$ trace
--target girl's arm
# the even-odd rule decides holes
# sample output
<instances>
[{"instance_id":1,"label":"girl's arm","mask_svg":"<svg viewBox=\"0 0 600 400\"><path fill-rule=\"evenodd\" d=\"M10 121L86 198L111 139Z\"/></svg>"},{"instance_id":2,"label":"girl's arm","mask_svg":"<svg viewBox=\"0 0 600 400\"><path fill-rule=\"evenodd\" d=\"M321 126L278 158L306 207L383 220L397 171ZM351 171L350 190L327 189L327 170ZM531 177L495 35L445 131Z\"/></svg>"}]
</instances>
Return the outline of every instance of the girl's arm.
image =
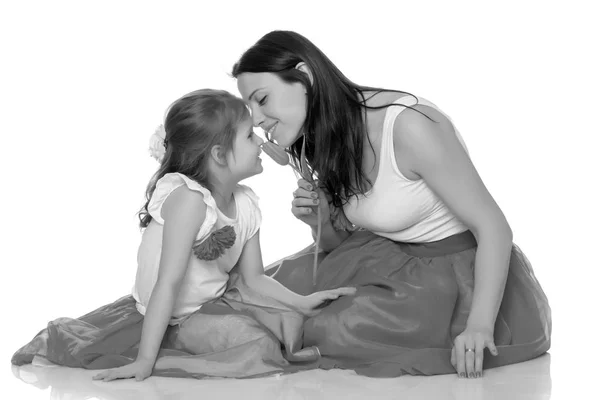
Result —
<instances>
[{"instance_id":1,"label":"girl's arm","mask_svg":"<svg viewBox=\"0 0 600 400\"><path fill-rule=\"evenodd\" d=\"M152 292L143 322L140 347L136 361L128 365L103 372L93 378L107 381L120 378L136 378L140 380L147 378L151 373L165 332L172 315L173 308L183 279L186 273L193 243L206 215L206 207L201 193L189 190L185 185L176 189L168 196L163 205L161 212L164 222L161 256L157 281Z\"/></svg>"},{"instance_id":2,"label":"girl's arm","mask_svg":"<svg viewBox=\"0 0 600 400\"><path fill-rule=\"evenodd\" d=\"M476 238L478 244L475 262L475 275L474 292L466 331L454 342L457 359L459 373L464 370L465 348L476 348L477 359L467 367L468 372L475 371L480 373L484 347L488 347L493 355L496 351L493 341L493 333L495 322L504 292L512 246L512 232L504 215L486 188L469 157L456 136L452 123L438 111L426 106L419 105L415 108L431 117L434 121L428 119L414 110L406 109L397 118L394 129L394 144L398 166L401 162L418 177L422 178L447 206L472 232ZM467 353L467 358L472 357L474 353Z\"/></svg>"},{"instance_id":3,"label":"girl's arm","mask_svg":"<svg viewBox=\"0 0 600 400\"><path fill-rule=\"evenodd\" d=\"M163 205L161 213L164 221L162 249L158 277L148 304L144 320L138 360L144 360L153 364L155 360L167 326L170 320L173 308L178 295L181 284L186 273L193 243L205 218L206 206L201 193L190 190L185 185L176 189L168 196Z\"/></svg>"},{"instance_id":4,"label":"girl's arm","mask_svg":"<svg viewBox=\"0 0 600 400\"><path fill-rule=\"evenodd\" d=\"M305 315L311 315L315 307L327 300L332 300L337 298L342 295L346 295L355 294L356 288L341 288L314 293L308 296L302 296L290 290L274 279L264 274L264 269L261 251L258 231L245 245L238 261L239 270L243 280L250 288L257 292L268 296L289 307Z\"/></svg>"}]
</instances>

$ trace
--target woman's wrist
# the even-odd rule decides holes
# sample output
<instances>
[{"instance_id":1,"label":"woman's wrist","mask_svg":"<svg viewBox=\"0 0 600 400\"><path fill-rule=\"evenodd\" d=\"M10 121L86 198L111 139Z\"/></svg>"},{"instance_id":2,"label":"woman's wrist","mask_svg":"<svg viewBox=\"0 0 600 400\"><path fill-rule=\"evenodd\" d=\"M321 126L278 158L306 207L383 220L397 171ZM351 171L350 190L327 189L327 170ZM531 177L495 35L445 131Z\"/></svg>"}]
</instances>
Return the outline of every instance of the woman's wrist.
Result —
<instances>
[{"instance_id":1,"label":"woman's wrist","mask_svg":"<svg viewBox=\"0 0 600 400\"><path fill-rule=\"evenodd\" d=\"M467 320L466 327L475 329L494 330L495 323L495 319L488 316L470 316Z\"/></svg>"},{"instance_id":2,"label":"woman's wrist","mask_svg":"<svg viewBox=\"0 0 600 400\"><path fill-rule=\"evenodd\" d=\"M470 327L482 329L494 329L496 318L497 318L498 308L497 304L490 302L491 299L487 298L483 299L479 296L473 296L473 303L466 323L467 327Z\"/></svg>"}]
</instances>

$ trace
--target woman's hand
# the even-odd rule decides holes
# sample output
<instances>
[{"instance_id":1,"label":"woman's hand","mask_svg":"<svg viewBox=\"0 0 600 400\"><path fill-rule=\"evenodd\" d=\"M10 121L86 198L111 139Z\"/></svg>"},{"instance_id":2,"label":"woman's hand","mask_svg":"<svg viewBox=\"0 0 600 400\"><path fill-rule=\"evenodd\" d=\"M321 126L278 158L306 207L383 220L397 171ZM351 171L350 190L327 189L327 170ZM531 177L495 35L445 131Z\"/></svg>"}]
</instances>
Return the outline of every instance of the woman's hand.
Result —
<instances>
[{"instance_id":1,"label":"woman's hand","mask_svg":"<svg viewBox=\"0 0 600 400\"><path fill-rule=\"evenodd\" d=\"M93 377L93 380L111 381L117 379L123 379L134 378L138 381L142 381L151 375L154 363L141 360L137 360L132 363L118 368L109 369L98 374Z\"/></svg>"},{"instance_id":2,"label":"woman's hand","mask_svg":"<svg viewBox=\"0 0 600 400\"><path fill-rule=\"evenodd\" d=\"M483 367L484 349L487 347L492 355L496 356L498 352L495 346L493 336L493 328L471 327L467 326L464 332L463 332L455 338L451 356L451 362L460 377L464 377L473 378L482 376Z\"/></svg>"},{"instance_id":3,"label":"woman's hand","mask_svg":"<svg viewBox=\"0 0 600 400\"><path fill-rule=\"evenodd\" d=\"M325 304L342 296L353 295L357 292L355 287L343 287L340 288L316 292L306 296L304 296L304 300L299 310L301 314L311 317L317 315Z\"/></svg>"},{"instance_id":4,"label":"woman's hand","mask_svg":"<svg viewBox=\"0 0 600 400\"><path fill-rule=\"evenodd\" d=\"M324 191L319 188L315 188L312 184L303 179L298 179L298 188L293 192L294 197L291 210L295 217L312 227L317 227L318 223L317 216L317 207L320 207L321 211L321 225L330 222L330 215L328 202Z\"/></svg>"}]
</instances>

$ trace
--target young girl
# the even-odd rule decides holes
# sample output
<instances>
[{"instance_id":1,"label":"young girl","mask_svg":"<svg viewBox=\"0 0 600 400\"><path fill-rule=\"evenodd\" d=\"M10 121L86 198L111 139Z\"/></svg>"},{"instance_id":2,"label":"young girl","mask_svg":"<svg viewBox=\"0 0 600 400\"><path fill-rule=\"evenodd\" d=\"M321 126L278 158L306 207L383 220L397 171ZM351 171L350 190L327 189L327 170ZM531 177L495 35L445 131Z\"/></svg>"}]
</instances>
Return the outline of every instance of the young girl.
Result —
<instances>
[{"instance_id":1,"label":"young girl","mask_svg":"<svg viewBox=\"0 0 600 400\"><path fill-rule=\"evenodd\" d=\"M263 171L260 156L262 140L254 134L248 110L241 100L224 91L205 89L187 94L171 105L162 131L160 127L151 139L151 152L162 164L148 185L146 203L140 212L140 225L144 230L138 253L138 267L133 294L77 319L62 318L53 322L13 356L13 364L21 365L32 361L36 355L56 364L93 369L113 368L94 376L105 381L121 378L145 379L152 374L183 377L221 376L240 377L256 376L304 368L320 356L315 348L301 349L303 315L316 315L315 308L327 300L354 293L353 287L318 292L306 297L296 294L264 274L259 239L261 216L256 195L250 188L238 182Z\"/></svg>"}]
</instances>

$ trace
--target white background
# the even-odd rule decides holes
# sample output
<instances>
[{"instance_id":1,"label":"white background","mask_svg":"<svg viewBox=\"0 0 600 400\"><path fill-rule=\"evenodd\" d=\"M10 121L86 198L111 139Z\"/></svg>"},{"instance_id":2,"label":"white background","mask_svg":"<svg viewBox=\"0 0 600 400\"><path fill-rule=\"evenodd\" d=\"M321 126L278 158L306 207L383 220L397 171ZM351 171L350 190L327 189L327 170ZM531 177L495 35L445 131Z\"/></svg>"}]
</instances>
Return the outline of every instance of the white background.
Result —
<instances>
[{"instance_id":1,"label":"white background","mask_svg":"<svg viewBox=\"0 0 600 400\"><path fill-rule=\"evenodd\" d=\"M306 2L181 2L67 1L2 3L0 10L0 127L2 270L1 288L2 342L1 354L3 389L22 398L48 395L10 376L9 357L52 319L63 316L77 317L129 293L133 283L140 235L136 217L148 181L158 165L147 154L147 142L171 101L190 91L207 87L224 89L239 95L229 70L243 51L272 29L296 30L311 40L355 83L405 90L429 99L450 115L466 141L476 167L512 225L515 241L526 252L551 302L554 321L552 375L586 373L597 348L595 325L599 269L598 162L599 107L598 18L590 2L527 1L487 3L480 2L380 1ZM289 213L295 178L290 169L281 167L264 157L265 173L246 181L260 196L264 218L261 236L265 265L309 245L310 231ZM553 393L569 390L564 382L554 384Z\"/></svg>"}]
</instances>

